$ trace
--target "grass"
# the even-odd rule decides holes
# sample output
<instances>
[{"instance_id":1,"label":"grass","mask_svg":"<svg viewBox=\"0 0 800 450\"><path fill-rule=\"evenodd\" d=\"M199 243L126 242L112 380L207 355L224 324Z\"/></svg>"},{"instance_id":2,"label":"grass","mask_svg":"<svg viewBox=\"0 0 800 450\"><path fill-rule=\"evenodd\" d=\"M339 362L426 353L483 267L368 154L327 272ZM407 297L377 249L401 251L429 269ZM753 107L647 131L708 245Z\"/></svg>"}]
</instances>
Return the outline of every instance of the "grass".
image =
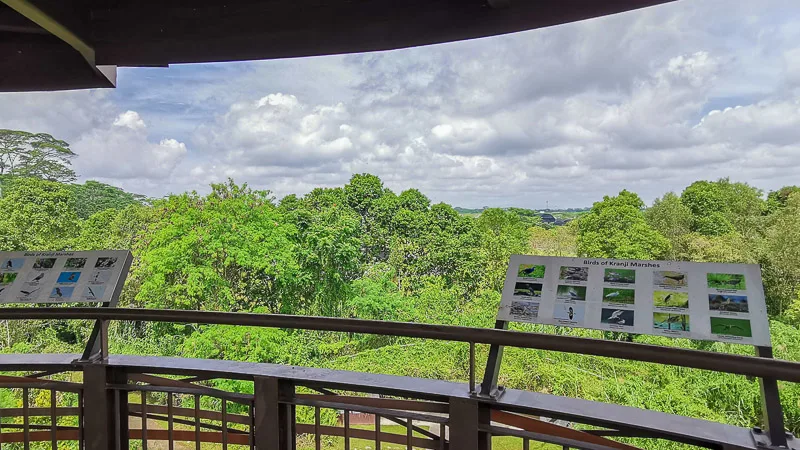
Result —
<instances>
[{"instance_id":1,"label":"grass","mask_svg":"<svg viewBox=\"0 0 800 450\"><path fill-rule=\"evenodd\" d=\"M669 291L654 291L653 294L654 307L667 307L688 308L688 293Z\"/></svg>"},{"instance_id":2,"label":"grass","mask_svg":"<svg viewBox=\"0 0 800 450\"><path fill-rule=\"evenodd\" d=\"M635 300L635 290L631 289L603 288L603 301L607 303L630 304L634 304Z\"/></svg>"},{"instance_id":3,"label":"grass","mask_svg":"<svg viewBox=\"0 0 800 450\"><path fill-rule=\"evenodd\" d=\"M708 287L717 289L746 290L746 284L745 275L740 274L707 273L707 279Z\"/></svg>"},{"instance_id":4,"label":"grass","mask_svg":"<svg viewBox=\"0 0 800 450\"><path fill-rule=\"evenodd\" d=\"M518 450L522 448L522 440L519 438L503 436L505 437L493 437L492 442L492 450ZM344 439L341 437L323 437L321 448L327 450L344 450ZM350 438L350 450L377 450L374 440L357 439ZM312 436L307 436L298 440L297 450L314 450L316 447ZM390 433L405 436L406 432L406 428L398 425L381 425L381 432ZM533 450L560 450L560 446L538 442L530 441L530 448ZM407 447L401 444L385 443L381 443L381 450L405 450ZM363 426L354 426L351 428L374 430L374 426L369 425ZM420 434L414 433L414 437L425 437ZM415 450L421 448L417 447L413 447Z\"/></svg>"}]
</instances>

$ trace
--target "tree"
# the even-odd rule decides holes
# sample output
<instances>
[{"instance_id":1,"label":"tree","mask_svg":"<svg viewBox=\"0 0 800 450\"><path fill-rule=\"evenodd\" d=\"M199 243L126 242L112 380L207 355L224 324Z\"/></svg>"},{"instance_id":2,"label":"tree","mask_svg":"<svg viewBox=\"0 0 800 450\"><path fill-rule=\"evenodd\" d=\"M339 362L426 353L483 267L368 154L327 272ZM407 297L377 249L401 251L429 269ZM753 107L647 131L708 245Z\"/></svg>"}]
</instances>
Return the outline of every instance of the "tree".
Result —
<instances>
[{"instance_id":1,"label":"tree","mask_svg":"<svg viewBox=\"0 0 800 450\"><path fill-rule=\"evenodd\" d=\"M800 186L785 186L775 191L771 191L767 197L767 210L770 214L776 212L787 205L789 197L794 194L800 192Z\"/></svg>"},{"instance_id":2,"label":"tree","mask_svg":"<svg viewBox=\"0 0 800 450\"><path fill-rule=\"evenodd\" d=\"M590 212L579 219L578 228L578 256L629 259L656 259L666 256L670 249L670 243L666 238L648 224L642 211L644 204L637 194L624 190L615 197L604 196L603 201L595 203Z\"/></svg>"},{"instance_id":3,"label":"tree","mask_svg":"<svg viewBox=\"0 0 800 450\"><path fill-rule=\"evenodd\" d=\"M67 248L79 230L73 195L67 185L35 178L15 178L5 182L0 203L0 250L9 251L32 250L61 250Z\"/></svg>"},{"instance_id":4,"label":"tree","mask_svg":"<svg viewBox=\"0 0 800 450\"><path fill-rule=\"evenodd\" d=\"M299 281L303 302L298 312L334 316L340 314L344 304L351 296L351 282L361 275L360 264L361 254L360 241L361 229L359 217L344 201L345 197L342 189L316 189L301 199L290 197L281 202L281 209L286 211L288 221L296 226L298 232L292 235L296 244L298 261L300 268Z\"/></svg>"},{"instance_id":5,"label":"tree","mask_svg":"<svg viewBox=\"0 0 800 450\"><path fill-rule=\"evenodd\" d=\"M528 252L528 234L518 214L497 208L490 208L483 211L476 221L475 230L479 239L479 252L481 265L484 269L482 280L482 286L492 290L499 291L502 287L511 254L522 254Z\"/></svg>"},{"instance_id":6,"label":"tree","mask_svg":"<svg viewBox=\"0 0 800 450\"><path fill-rule=\"evenodd\" d=\"M129 193L117 187L91 180L81 184L73 184L72 188L75 196L78 218L85 219L95 213L109 209L120 210L132 204L140 204L145 200L145 196Z\"/></svg>"},{"instance_id":7,"label":"tree","mask_svg":"<svg viewBox=\"0 0 800 450\"><path fill-rule=\"evenodd\" d=\"M521 208L509 207L507 211L517 214L525 227L533 227L542 226L542 220L540 215L536 211L528 209Z\"/></svg>"},{"instance_id":8,"label":"tree","mask_svg":"<svg viewBox=\"0 0 800 450\"><path fill-rule=\"evenodd\" d=\"M36 177L51 181L69 182L76 179L76 174L70 167L70 159L76 155L70 150L67 142L59 140L46 133L31 133L23 131L0 129L0 175L11 175L27 177Z\"/></svg>"},{"instance_id":9,"label":"tree","mask_svg":"<svg viewBox=\"0 0 800 450\"><path fill-rule=\"evenodd\" d=\"M544 256L572 257L577 256L577 221L572 221L565 225L550 228L538 227L529 227L530 245L533 254Z\"/></svg>"},{"instance_id":10,"label":"tree","mask_svg":"<svg viewBox=\"0 0 800 450\"><path fill-rule=\"evenodd\" d=\"M761 246L761 262L763 270L762 274L770 313L780 315L790 309L794 322L800 324L800 193L794 193L787 198L785 206L771 216Z\"/></svg>"},{"instance_id":11,"label":"tree","mask_svg":"<svg viewBox=\"0 0 800 450\"><path fill-rule=\"evenodd\" d=\"M752 235L760 225L759 217L763 215L766 210L766 204L762 197L762 191L745 183L732 183L726 177L715 182L703 181L694 182L684 190L681 196L681 202L691 210L693 217L692 230L705 235L719 235L729 233L734 230L747 237Z\"/></svg>"},{"instance_id":12,"label":"tree","mask_svg":"<svg viewBox=\"0 0 800 450\"><path fill-rule=\"evenodd\" d=\"M93 214L81 223L80 233L71 246L73 249L80 250L125 249L134 250L139 243L146 241L145 233L149 225L155 221L154 211L152 207L134 203L120 210L110 208Z\"/></svg>"},{"instance_id":13,"label":"tree","mask_svg":"<svg viewBox=\"0 0 800 450\"><path fill-rule=\"evenodd\" d=\"M671 192L666 194L661 198L655 200L652 206L645 211L645 218L648 224L668 239L671 244L671 248L667 255L668 259L677 259L684 242L683 237L690 232L693 221L692 213L690 209L682 202L680 197Z\"/></svg>"},{"instance_id":14,"label":"tree","mask_svg":"<svg viewBox=\"0 0 800 450\"><path fill-rule=\"evenodd\" d=\"M156 202L154 215L158 218L150 227L139 249L140 264L131 277L142 286L136 297L138 303L151 307L237 311L264 307L270 312L292 313L296 311L298 300L298 279L299 271L296 246L291 237L298 233L294 225L288 223L273 203L269 192L251 190L246 185L238 186L230 179L226 184L212 185L212 192L203 198L195 193L178 195Z\"/></svg>"},{"instance_id":15,"label":"tree","mask_svg":"<svg viewBox=\"0 0 800 450\"><path fill-rule=\"evenodd\" d=\"M750 243L737 232L730 232L725 234L710 236L692 232L682 237L681 247L677 255L678 259L700 262L743 263L755 263L754 252Z\"/></svg>"},{"instance_id":16,"label":"tree","mask_svg":"<svg viewBox=\"0 0 800 450\"><path fill-rule=\"evenodd\" d=\"M354 174L344 187L345 199L347 203L360 217L361 226L363 235L362 242L362 261L366 263L383 262L388 259L391 236L391 227L397 207L397 197L391 190L383 188L383 183L376 175L366 174Z\"/></svg>"}]
</instances>

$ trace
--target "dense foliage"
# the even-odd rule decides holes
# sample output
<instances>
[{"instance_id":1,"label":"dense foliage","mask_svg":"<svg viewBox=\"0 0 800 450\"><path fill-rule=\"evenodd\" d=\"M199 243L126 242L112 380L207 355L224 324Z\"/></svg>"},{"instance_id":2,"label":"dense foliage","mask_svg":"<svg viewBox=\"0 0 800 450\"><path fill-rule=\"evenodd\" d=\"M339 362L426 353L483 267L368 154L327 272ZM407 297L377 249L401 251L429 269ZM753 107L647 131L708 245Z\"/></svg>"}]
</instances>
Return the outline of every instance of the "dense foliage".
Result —
<instances>
[{"instance_id":1,"label":"dense foliage","mask_svg":"<svg viewBox=\"0 0 800 450\"><path fill-rule=\"evenodd\" d=\"M516 253L569 256L738 262L757 262L762 264L776 353L781 358L800 360L800 195L793 186L766 195L746 184L724 180L695 182L680 194L668 193L648 207L635 193L625 191L604 198L567 226L546 229L530 210L484 208L472 218L443 203L435 204L416 188L395 194L375 175L357 174L343 187L316 189L303 196L291 195L278 201L269 193L232 182L212 186L210 194L186 193L150 201L95 181L77 185L14 174L0 179L0 250L130 248L136 258L122 298L123 306L307 314L492 327L509 256ZM180 326L118 323L113 330L113 351L296 364L459 380L467 378L467 347L459 344L373 336L212 326ZM760 413L756 380L664 366L548 352L508 349L500 381L507 386L631 405L747 426L756 424ZM4 323L0 349L6 352L76 351L89 331L86 323L20 323ZM633 341L738 353L752 352L748 347L643 336L625 336ZM789 427L800 432L800 389L788 383L781 386ZM623 338L594 331L530 325L517 327L530 330L604 338ZM224 388L249 389L235 383ZM5 396L0 403L15 402Z\"/></svg>"}]
</instances>

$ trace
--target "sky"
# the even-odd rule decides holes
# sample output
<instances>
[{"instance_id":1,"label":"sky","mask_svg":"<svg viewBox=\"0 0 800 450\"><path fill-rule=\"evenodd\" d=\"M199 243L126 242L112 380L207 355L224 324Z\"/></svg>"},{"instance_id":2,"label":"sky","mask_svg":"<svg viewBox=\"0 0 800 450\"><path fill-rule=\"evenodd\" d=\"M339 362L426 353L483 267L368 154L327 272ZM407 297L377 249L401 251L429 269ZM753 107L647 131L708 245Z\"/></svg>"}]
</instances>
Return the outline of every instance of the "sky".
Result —
<instances>
[{"instance_id":1,"label":"sky","mask_svg":"<svg viewBox=\"0 0 800 450\"><path fill-rule=\"evenodd\" d=\"M416 187L432 199L463 207L510 206L533 208L582 207L625 189L637 192L647 203L669 191L679 192L694 180L727 177L769 190L800 182L800 3L795 0L680 0L673 3L565 25L488 38L384 52L267 61L173 66L166 68L119 68L117 89L0 94L0 127L49 133L70 143L77 156L72 163L81 180L94 179L154 197L191 190L208 193L210 184L230 179L272 192L276 197L345 184L354 173L375 173L395 192Z\"/></svg>"}]
</instances>

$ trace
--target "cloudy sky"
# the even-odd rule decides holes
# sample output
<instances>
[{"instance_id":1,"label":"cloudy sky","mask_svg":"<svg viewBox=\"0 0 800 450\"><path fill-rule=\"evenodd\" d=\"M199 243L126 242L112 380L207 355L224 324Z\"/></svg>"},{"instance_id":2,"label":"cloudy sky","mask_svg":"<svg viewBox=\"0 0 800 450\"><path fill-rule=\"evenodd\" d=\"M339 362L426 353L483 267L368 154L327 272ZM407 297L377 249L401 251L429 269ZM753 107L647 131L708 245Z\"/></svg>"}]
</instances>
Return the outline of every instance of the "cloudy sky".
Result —
<instances>
[{"instance_id":1,"label":"cloudy sky","mask_svg":"<svg viewBox=\"0 0 800 450\"><path fill-rule=\"evenodd\" d=\"M625 188L638 192L647 201L699 179L729 177L769 190L788 184L800 184L800 4L795 0L681 0L674 3L578 23L491 38L387 52L285 60L118 70L118 89L51 93L0 94L0 127L45 132L68 141L79 156L73 163L82 179L95 179L154 197L187 190L208 191L207 184L230 178L282 195L345 183L353 173L372 172L397 191L416 186L434 200L461 206L579 207Z\"/></svg>"}]
</instances>

